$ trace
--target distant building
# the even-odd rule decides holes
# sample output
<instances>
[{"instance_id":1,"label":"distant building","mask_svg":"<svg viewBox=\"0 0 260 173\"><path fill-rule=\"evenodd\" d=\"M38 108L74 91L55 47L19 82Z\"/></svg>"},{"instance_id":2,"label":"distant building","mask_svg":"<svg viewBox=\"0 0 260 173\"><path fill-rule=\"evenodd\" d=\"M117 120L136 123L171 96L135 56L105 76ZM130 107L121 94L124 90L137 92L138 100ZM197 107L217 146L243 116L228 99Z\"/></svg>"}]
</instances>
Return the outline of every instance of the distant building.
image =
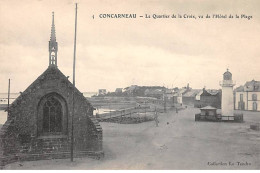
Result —
<instances>
[{"instance_id":1,"label":"distant building","mask_svg":"<svg viewBox=\"0 0 260 173\"><path fill-rule=\"evenodd\" d=\"M105 95L107 93L106 90L107 89L99 89L98 91L98 95Z\"/></svg>"},{"instance_id":2,"label":"distant building","mask_svg":"<svg viewBox=\"0 0 260 173\"><path fill-rule=\"evenodd\" d=\"M196 101L200 101L200 97L203 92L203 90L206 88L202 88L204 89L200 90L200 92L196 95L195 100Z\"/></svg>"},{"instance_id":3,"label":"distant building","mask_svg":"<svg viewBox=\"0 0 260 173\"><path fill-rule=\"evenodd\" d=\"M181 104L183 104L183 99L182 101L183 95L184 94L188 91L186 87L184 88L183 88L176 92L173 97L174 97L174 103Z\"/></svg>"},{"instance_id":4,"label":"distant building","mask_svg":"<svg viewBox=\"0 0 260 173\"><path fill-rule=\"evenodd\" d=\"M191 87L190 89L189 84L187 84L187 87L183 87L180 89L179 89L176 91L175 92L173 95L173 98L174 104L183 104L183 95L187 92L191 90Z\"/></svg>"},{"instance_id":5,"label":"distant building","mask_svg":"<svg viewBox=\"0 0 260 173\"><path fill-rule=\"evenodd\" d=\"M220 110L221 106L221 90L216 90L210 89L212 90L206 90L204 87L203 90L202 90L197 94L195 98L195 102L194 107L200 108L208 106L213 106L211 107L219 108Z\"/></svg>"},{"instance_id":6,"label":"distant building","mask_svg":"<svg viewBox=\"0 0 260 173\"><path fill-rule=\"evenodd\" d=\"M147 89L144 91L144 95L147 96L149 94L150 90L151 89Z\"/></svg>"},{"instance_id":7,"label":"distant building","mask_svg":"<svg viewBox=\"0 0 260 173\"><path fill-rule=\"evenodd\" d=\"M198 93L200 93L201 89L190 89L182 95L182 101L184 105L189 105L194 106L195 102L195 99Z\"/></svg>"},{"instance_id":8,"label":"distant building","mask_svg":"<svg viewBox=\"0 0 260 173\"><path fill-rule=\"evenodd\" d=\"M242 86L238 87L235 91L235 109L240 110L241 110L260 111L260 81L259 81L251 80L253 81L246 82L244 86Z\"/></svg>"},{"instance_id":9,"label":"distant building","mask_svg":"<svg viewBox=\"0 0 260 173\"><path fill-rule=\"evenodd\" d=\"M115 93L118 94L123 92L123 90L122 92L123 88L116 88Z\"/></svg>"},{"instance_id":10,"label":"distant building","mask_svg":"<svg viewBox=\"0 0 260 173\"><path fill-rule=\"evenodd\" d=\"M164 95L167 100L170 101L170 99L173 103L173 97L174 91L175 90L171 89L166 88L165 91Z\"/></svg>"},{"instance_id":11,"label":"distant building","mask_svg":"<svg viewBox=\"0 0 260 173\"><path fill-rule=\"evenodd\" d=\"M176 90L173 94L173 100L174 104L177 104L178 102L178 92Z\"/></svg>"},{"instance_id":12,"label":"distant building","mask_svg":"<svg viewBox=\"0 0 260 173\"><path fill-rule=\"evenodd\" d=\"M162 99L163 97L164 92L163 89L146 89L145 92L145 96L148 97L153 97L158 99Z\"/></svg>"},{"instance_id":13,"label":"distant building","mask_svg":"<svg viewBox=\"0 0 260 173\"><path fill-rule=\"evenodd\" d=\"M125 89L124 93L128 96L132 96L137 97L135 96L142 97L154 97L154 95L157 99L159 92L161 96L162 95L165 88L166 87L154 86L142 86L132 85L130 86L125 88L124 91Z\"/></svg>"},{"instance_id":14,"label":"distant building","mask_svg":"<svg viewBox=\"0 0 260 173\"><path fill-rule=\"evenodd\" d=\"M135 96L136 91L138 88L138 86L136 85L130 85L132 86L128 87L125 88L125 92L126 92L128 96Z\"/></svg>"},{"instance_id":15,"label":"distant building","mask_svg":"<svg viewBox=\"0 0 260 173\"><path fill-rule=\"evenodd\" d=\"M170 89L166 88L165 90L164 97L165 100L167 105L172 106L174 106L174 96L173 98L174 93L174 89Z\"/></svg>"}]
</instances>

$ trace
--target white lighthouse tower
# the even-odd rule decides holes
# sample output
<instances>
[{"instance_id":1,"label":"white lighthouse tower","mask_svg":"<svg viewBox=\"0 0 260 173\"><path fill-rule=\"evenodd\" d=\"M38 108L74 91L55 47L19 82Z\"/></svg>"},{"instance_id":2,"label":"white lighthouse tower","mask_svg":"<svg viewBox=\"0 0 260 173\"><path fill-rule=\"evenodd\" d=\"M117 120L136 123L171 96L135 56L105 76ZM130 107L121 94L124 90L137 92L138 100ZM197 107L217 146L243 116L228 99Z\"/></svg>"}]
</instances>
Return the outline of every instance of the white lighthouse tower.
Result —
<instances>
[{"instance_id":1,"label":"white lighthouse tower","mask_svg":"<svg viewBox=\"0 0 260 173\"><path fill-rule=\"evenodd\" d=\"M234 112L233 114L234 109L234 105L233 90L233 86L235 85L232 79L232 75L229 71L228 68L227 70L223 75L223 79L220 83L220 86L222 86L222 103L221 101L222 116L229 116L234 116ZM224 117L222 119L224 118L225 119Z\"/></svg>"}]
</instances>

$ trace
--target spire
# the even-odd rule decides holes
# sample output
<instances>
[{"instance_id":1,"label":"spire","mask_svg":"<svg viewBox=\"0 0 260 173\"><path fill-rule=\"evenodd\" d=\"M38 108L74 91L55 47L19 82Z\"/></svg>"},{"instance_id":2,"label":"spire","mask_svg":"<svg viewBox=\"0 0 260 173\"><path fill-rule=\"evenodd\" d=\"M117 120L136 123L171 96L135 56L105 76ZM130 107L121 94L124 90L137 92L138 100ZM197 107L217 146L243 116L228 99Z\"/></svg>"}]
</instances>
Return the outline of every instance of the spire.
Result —
<instances>
[{"instance_id":1,"label":"spire","mask_svg":"<svg viewBox=\"0 0 260 173\"><path fill-rule=\"evenodd\" d=\"M51 35L49 43L49 66L56 66L57 68L57 59L58 43L56 41L56 34L55 30L54 17L54 12L52 12L52 22L51 31Z\"/></svg>"},{"instance_id":2,"label":"spire","mask_svg":"<svg viewBox=\"0 0 260 173\"><path fill-rule=\"evenodd\" d=\"M55 30L54 17L54 12L52 12L52 23L51 32L51 36L50 40L55 41L56 41L56 34Z\"/></svg>"}]
</instances>

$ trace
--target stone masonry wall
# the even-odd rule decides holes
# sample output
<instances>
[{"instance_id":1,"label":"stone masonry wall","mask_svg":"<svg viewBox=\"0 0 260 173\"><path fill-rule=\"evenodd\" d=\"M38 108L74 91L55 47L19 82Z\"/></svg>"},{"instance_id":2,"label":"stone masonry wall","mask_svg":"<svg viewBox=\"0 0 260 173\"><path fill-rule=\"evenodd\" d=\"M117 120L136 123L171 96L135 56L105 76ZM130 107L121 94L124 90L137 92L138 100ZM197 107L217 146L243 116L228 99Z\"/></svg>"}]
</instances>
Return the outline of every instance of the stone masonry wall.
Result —
<instances>
[{"instance_id":1,"label":"stone masonry wall","mask_svg":"<svg viewBox=\"0 0 260 173\"><path fill-rule=\"evenodd\" d=\"M51 153L55 154L63 152L68 152L70 148L71 130L72 103L73 87L67 78L55 67L51 68L50 67L40 76L14 101L10 108L10 111L7 122L3 126L0 132L0 157L3 158L12 155L16 157L28 154L42 154ZM102 153L102 130L99 124L93 116L93 108L80 92L76 89L74 97L75 101L74 126L74 137L75 143L74 148L76 152L85 151ZM63 97L67 104L67 132L68 133L56 136L41 136L40 132L37 131L37 125L38 105L43 96L51 93L55 93Z\"/></svg>"}]
</instances>

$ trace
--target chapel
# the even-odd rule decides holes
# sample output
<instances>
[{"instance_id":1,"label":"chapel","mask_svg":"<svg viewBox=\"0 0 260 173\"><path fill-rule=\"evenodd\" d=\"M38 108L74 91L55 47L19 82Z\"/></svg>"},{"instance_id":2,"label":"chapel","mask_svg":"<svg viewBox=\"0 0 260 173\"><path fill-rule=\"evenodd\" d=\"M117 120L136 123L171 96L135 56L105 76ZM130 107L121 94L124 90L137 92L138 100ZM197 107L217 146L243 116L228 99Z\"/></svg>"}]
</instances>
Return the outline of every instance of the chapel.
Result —
<instances>
[{"instance_id":1,"label":"chapel","mask_svg":"<svg viewBox=\"0 0 260 173\"><path fill-rule=\"evenodd\" d=\"M93 115L94 108L78 89L73 87L73 85L63 73L58 68L57 54L58 50L58 45L56 38L54 19L54 12L52 18L51 35L49 43L49 64L46 70L23 92L20 95L10 106L7 119L0 131L0 162L1 166L15 161L63 158L70 158L71 146L73 146L73 157L79 157L89 156L96 158L103 157L102 138L102 129L98 122ZM72 122L73 102L73 93L74 95L74 115ZM72 128L73 121L73 145L71 145Z\"/></svg>"}]
</instances>

